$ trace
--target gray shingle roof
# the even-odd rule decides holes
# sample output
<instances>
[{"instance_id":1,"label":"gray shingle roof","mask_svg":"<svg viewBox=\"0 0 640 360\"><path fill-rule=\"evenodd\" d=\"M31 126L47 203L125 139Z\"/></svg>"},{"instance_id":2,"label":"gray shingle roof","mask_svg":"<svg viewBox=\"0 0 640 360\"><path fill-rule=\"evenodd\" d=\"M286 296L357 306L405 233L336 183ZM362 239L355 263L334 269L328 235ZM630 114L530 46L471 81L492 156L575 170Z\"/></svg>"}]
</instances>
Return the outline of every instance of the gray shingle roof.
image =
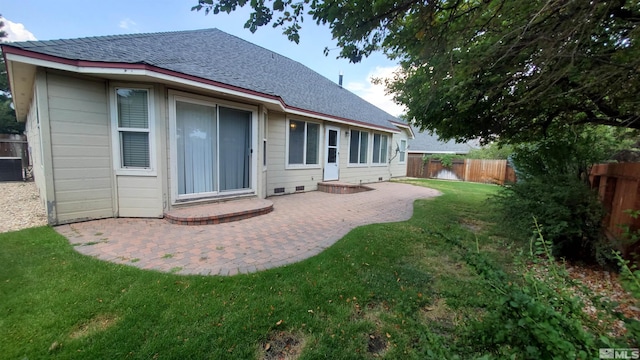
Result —
<instances>
[{"instance_id":1,"label":"gray shingle roof","mask_svg":"<svg viewBox=\"0 0 640 360\"><path fill-rule=\"evenodd\" d=\"M470 150L481 147L480 146L478 141L471 141L464 143L457 143L453 140L445 141L440 140L435 132L432 136L428 131L420 132L419 128L412 126L415 135L415 139L409 139L408 144L409 148L409 152L420 152L429 153L433 152L438 153L438 152L462 154L467 154Z\"/></svg>"},{"instance_id":2,"label":"gray shingle roof","mask_svg":"<svg viewBox=\"0 0 640 360\"><path fill-rule=\"evenodd\" d=\"M389 121L398 121L395 117L378 108L303 65L286 57L216 29L142 34L105 36L63 40L35 41L7 43L3 45L66 59L113 63L146 64L184 74L266 94L280 97L287 106L384 127L395 128Z\"/></svg>"}]
</instances>

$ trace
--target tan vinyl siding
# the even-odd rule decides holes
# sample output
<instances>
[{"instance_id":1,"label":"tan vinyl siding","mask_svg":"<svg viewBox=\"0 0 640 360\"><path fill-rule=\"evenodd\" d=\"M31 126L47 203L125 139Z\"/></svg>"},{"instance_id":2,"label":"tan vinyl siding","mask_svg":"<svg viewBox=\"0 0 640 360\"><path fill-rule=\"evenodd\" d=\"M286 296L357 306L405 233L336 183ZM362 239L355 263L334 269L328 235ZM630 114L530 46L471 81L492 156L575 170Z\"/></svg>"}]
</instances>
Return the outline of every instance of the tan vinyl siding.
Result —
<instances>
[{"instance_id":1,"label":"tan vinyl siding","mask_svg":"<svg viewBox=\"0 0 640 360\"><path fill-rule=\"evenodd\" d=\"M393 138L391 133L376 132L368 129L351 127L347 129L362 131L368 133L368 141L367 164L349 164L349 158L350 136L344 136L344 131L348 128L344 128L341 132L340 147L340 181L357 184L374 183L372 182L386 181L390 179L390 168L388 161L394 154L388 150L394 148ZM387 163L383 165L379 164L372 164L373 138L373 134L385 134L388 136L387 151Z\"/></svg>"},{"instance_id":2,"label":"tan vinyl siding","mask_svg":"<svg viewBox=\"0 0 640 360\"><path fill-rule=\"evenodd\" d=\"M363 184L390 180L389 170L389 166L369 166L367 167L352 167L342 168L340 176L340 181L345 182L356 184Z\"/></svg>"},{"instance_id":3,"label":"tan vinyl siding","mask_svg":"<svg viewBox=\"0 0 640 360\"><path fill-rule=\"evenodd\" d=\"M155 142L156 162L150 165L156 170L154 175L139 176L135 175L120 175L116 176L117 192L117 208L119 217L152 217L159 218L163 216L165 206L164 201L167 197L167 192L162 190L167 188L168 179L163 180L165 175L169 173L166 168L168 153L168 143L166 131L167 123L165 88L156 85L153 89L154 99L154 118L148 120L155 122ZM135 88L137 83L118 83L118 86ZM112 86L110 91L114 91Z\"/></svg>"},{"instance_id":4,"label":"tan vinyl siding","mask_svg":"<svg viewBox=\"0 0 640 360\"><path fill-rule=\"evenodd\" d=\"M256 195L260 198L265 198L267 195L267 185L266 180L268 167L265 161L267 154L263 146L263 141L267 139L268 127L265 123L265 119L268 123L269 113L263 106L259 106L257 126L258 130L257 145L257 151L255 151L257 157L256 184Z\"/></svg>"},{"instance_id":5,"label":"tan vinyl siding","mask_svg":"<svg viewBox=\"0 0 640 360\"><path fill-rule=\"evenodd\" d=\"M117 180L118 190L119 217L163 217L163 206L162 199L159 195L162 184L157 177L151 176L118 176Z\"/></svg>"},{"instance_id":6,"label":"tan vinyl siding","mask_svg":"<svg viewBox=\"0 0 640 360\"><path fill-rule=\"evenodd\" d=\"M394 157L396 144L401 138L406 139L408 135L403 131L399 134L377 132L365 128L351 127L334 123L324 122L321 130L320 153L320 164L324 168L324 160L326 143L324 138L326 126L339 127L339 162L340 168L338 181L359 184L387 181L392 177L405 176L406 172L406 164L399 164L397 155L389 165L388 160ZM269 112L269 133L267 154L268 158L267 196L275 195L274 189L284 187L284 193L294 193L296 186L304 186L306 191L317 190L317 183L323 181L323 168L302 169L287 169L287 148L286 144L287 118L283 113ZM349 145L350 137L344 134L350 129L364 131L369 134L369 146L367 156L367 164L354 165L349 163ZM373 144L372 140L375 133L388 135L387 156L387 164L372 164L372 158ZM307 121L314 121L314 119L299 117L292 117L292 119Z\"/></svg>"},{"instance_id":7,"label":"tan vinyl siding","mask_svg":"<svg viewBox=\"0 0 640 360\"><path fill-rule=\"evenodd\" d=\"M64 223L86 219L94 219L114 216L113 200L112 163L110 143L110 129L108 113L108 101L105 82L101 81L67 76L50 71L47 75L48 111L51 133L51 146L57 215L57 223Z\"/></svg>"},{"instance_id":8,"label":"tan vinyl siding","mask_svg":"<svg viewBox=\"0 0 640 360\"><path fill-rule=\"evenodd\" d=\"M391 163L390 172L392 178L401 177L406 176L407 168L408 152L405 153L405 161L403 164L399 164L400 154L396 154L396 148L400 146L400 140L407 140L408 145L408 134L406 129L402 129L400 133L394 134L391 143L392 147L391 156L393 159Z\"/></svg>"},{"instance_id":9,"label":"tan vinyl siding","mask_svg":"<svg viewBox=\"0 0 640 360\"><path fill-rule=\"evenodd\" d=\"M268 134L267 145L267 167L271 176L275 176L278 173L282 175L285 169L286 133L285 135L286 125L286 121L284 113L270 112L269 115ZM269 183L269 187L274 184Z\"/></svg>"},{"instance_id":10,"label":"tan vinyl siding","mask_svg":"<svg viewBox=\"0 0 640 360\"><path fill-rule=\"evenodd\" d=\"M42 205L46 210L47 198L44 165L42 155L42 143L39 119L38 118L37 97L34 90L34 94L29 109L25 126L25 133L27 137L28 144L34 181L39 192Z\"/></svg>"},{"instance_id":11,"label":"tan vinyl siding","mask_svg":"<svg viewBox=\"0 0 640 360\"><path fill-rule=\"evenodd\" d=\"M287 158L286 143L286 134L287 126L285 113L269 112L269 118L268 131L267 154L267 196L277 195L273 189L285 187L284 193L294 193L296 186L304 186L305 191L316 190L318 182L322 181L322 168L304 169L286 169ZM322 150L324 146L321 139L321 147L320 164L323 160ZM298 117L295 119L306 120L310 120Z\"/></svg>"},{"instance_id":12,"label":"tan vinyl siding","mask_svg":"<svg viewBox=\"0 0 640 360\"><path fill-rule=\"evenodd\" d=\"M277 176L270 175L268 189L269 195L274 195L274 188L285 187L285 193L292 193L296 192L296 186L304 186L304 191L317 190L317 184L322 181L322 169L296 169L294 170L285 170L284 173Z\"/></svg>"}]
</instances>

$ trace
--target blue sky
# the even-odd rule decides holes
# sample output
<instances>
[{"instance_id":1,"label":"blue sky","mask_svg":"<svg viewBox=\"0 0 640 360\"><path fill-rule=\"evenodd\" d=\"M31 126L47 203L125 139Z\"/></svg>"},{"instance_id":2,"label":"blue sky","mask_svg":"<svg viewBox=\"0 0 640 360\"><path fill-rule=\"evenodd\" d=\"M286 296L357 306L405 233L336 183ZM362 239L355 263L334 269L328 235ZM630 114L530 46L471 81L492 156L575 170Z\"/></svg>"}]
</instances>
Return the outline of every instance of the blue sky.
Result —
<instances>
[{"instance_id":1,"label":"blue sky","mask_svg":"<svg viewBox=\"0 0 640 360\"><path fill-rule=\"evenodd\" d=\"M191 7L197 4L197 0L121 0L99 1L59 0L0 0L0 10L5 22L4 30L9 33L9 41L16 41L33 39L44 40L120 34L200 29L214 27L281 54L301 63L330 79L337 82L339 73L344 73L344 87L359 95L368 101L394 115L400 115L403 111L385 95L383 86L371 84L371 76L389 76L396 65L379 52L357 64L351 64L346 60L336 58L338 50L334 50L327 56L322 55L325 47L336 48L328 27L316 25L310 17L306 17L301 32L301 40L299 45L289 41L281 33L281 29L274 29L270 26L263 27L253 34L243 26L250 12L247 6L231 14L205 15L203 11L199 12L191 11Z\"/></svg>"}]
</instances>

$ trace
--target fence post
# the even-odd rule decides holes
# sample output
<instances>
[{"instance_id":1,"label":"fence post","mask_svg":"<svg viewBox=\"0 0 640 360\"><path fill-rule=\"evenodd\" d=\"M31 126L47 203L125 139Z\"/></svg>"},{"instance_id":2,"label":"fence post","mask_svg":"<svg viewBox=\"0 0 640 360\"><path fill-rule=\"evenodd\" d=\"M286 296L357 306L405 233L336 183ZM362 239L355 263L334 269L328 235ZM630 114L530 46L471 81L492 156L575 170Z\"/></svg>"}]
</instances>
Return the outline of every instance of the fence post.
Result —
<instances>
[{"instance_id":1,"label":"fence post","mask_svg":"<svg viewBox=\"0 0 640 360\"><path fill-rule=\"evenodd\" d=\"M469 177L469 168L470 162L467 158L463 159L463 164L465 171L464 169L463 181L467 181Z\"/></svg>"}]
</instances>

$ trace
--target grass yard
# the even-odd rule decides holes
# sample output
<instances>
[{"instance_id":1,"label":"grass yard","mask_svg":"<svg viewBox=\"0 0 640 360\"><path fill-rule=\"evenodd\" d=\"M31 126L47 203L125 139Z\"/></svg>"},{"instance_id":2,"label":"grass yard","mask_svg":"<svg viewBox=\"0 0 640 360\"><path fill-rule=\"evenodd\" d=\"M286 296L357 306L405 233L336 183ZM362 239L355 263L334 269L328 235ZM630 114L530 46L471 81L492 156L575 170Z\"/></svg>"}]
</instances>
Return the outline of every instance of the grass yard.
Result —
<instances>
[{"instance_id":1,"label":"grass yard","mask_svg":"<svg viewBox=\"0 0 640 360\"><path fill-rule=\"evenodd\" d=\"M63 358L218 359L268 359L291 358L367 359L374 357L411 359L473 357L483 354L484 349L462 344L460 340L467 321L483 315L489 303L496 302L488 276L481 275L486 267L509 267L513 251L490 234L490 215L484 200L498 189L492 185L419 180L417 184L439 189L444 195L433 199L416 201L413 219L405 222L364 226L354 230L320 255L299 263L254 274L229 277L184 276L154 272L104 262L76 253L66 240L50 228L40 227L0 235L0 325L1 357L9 359ZM469 261L469 249L480 249L484 262Z\"/></svg>"}]
</instances>

